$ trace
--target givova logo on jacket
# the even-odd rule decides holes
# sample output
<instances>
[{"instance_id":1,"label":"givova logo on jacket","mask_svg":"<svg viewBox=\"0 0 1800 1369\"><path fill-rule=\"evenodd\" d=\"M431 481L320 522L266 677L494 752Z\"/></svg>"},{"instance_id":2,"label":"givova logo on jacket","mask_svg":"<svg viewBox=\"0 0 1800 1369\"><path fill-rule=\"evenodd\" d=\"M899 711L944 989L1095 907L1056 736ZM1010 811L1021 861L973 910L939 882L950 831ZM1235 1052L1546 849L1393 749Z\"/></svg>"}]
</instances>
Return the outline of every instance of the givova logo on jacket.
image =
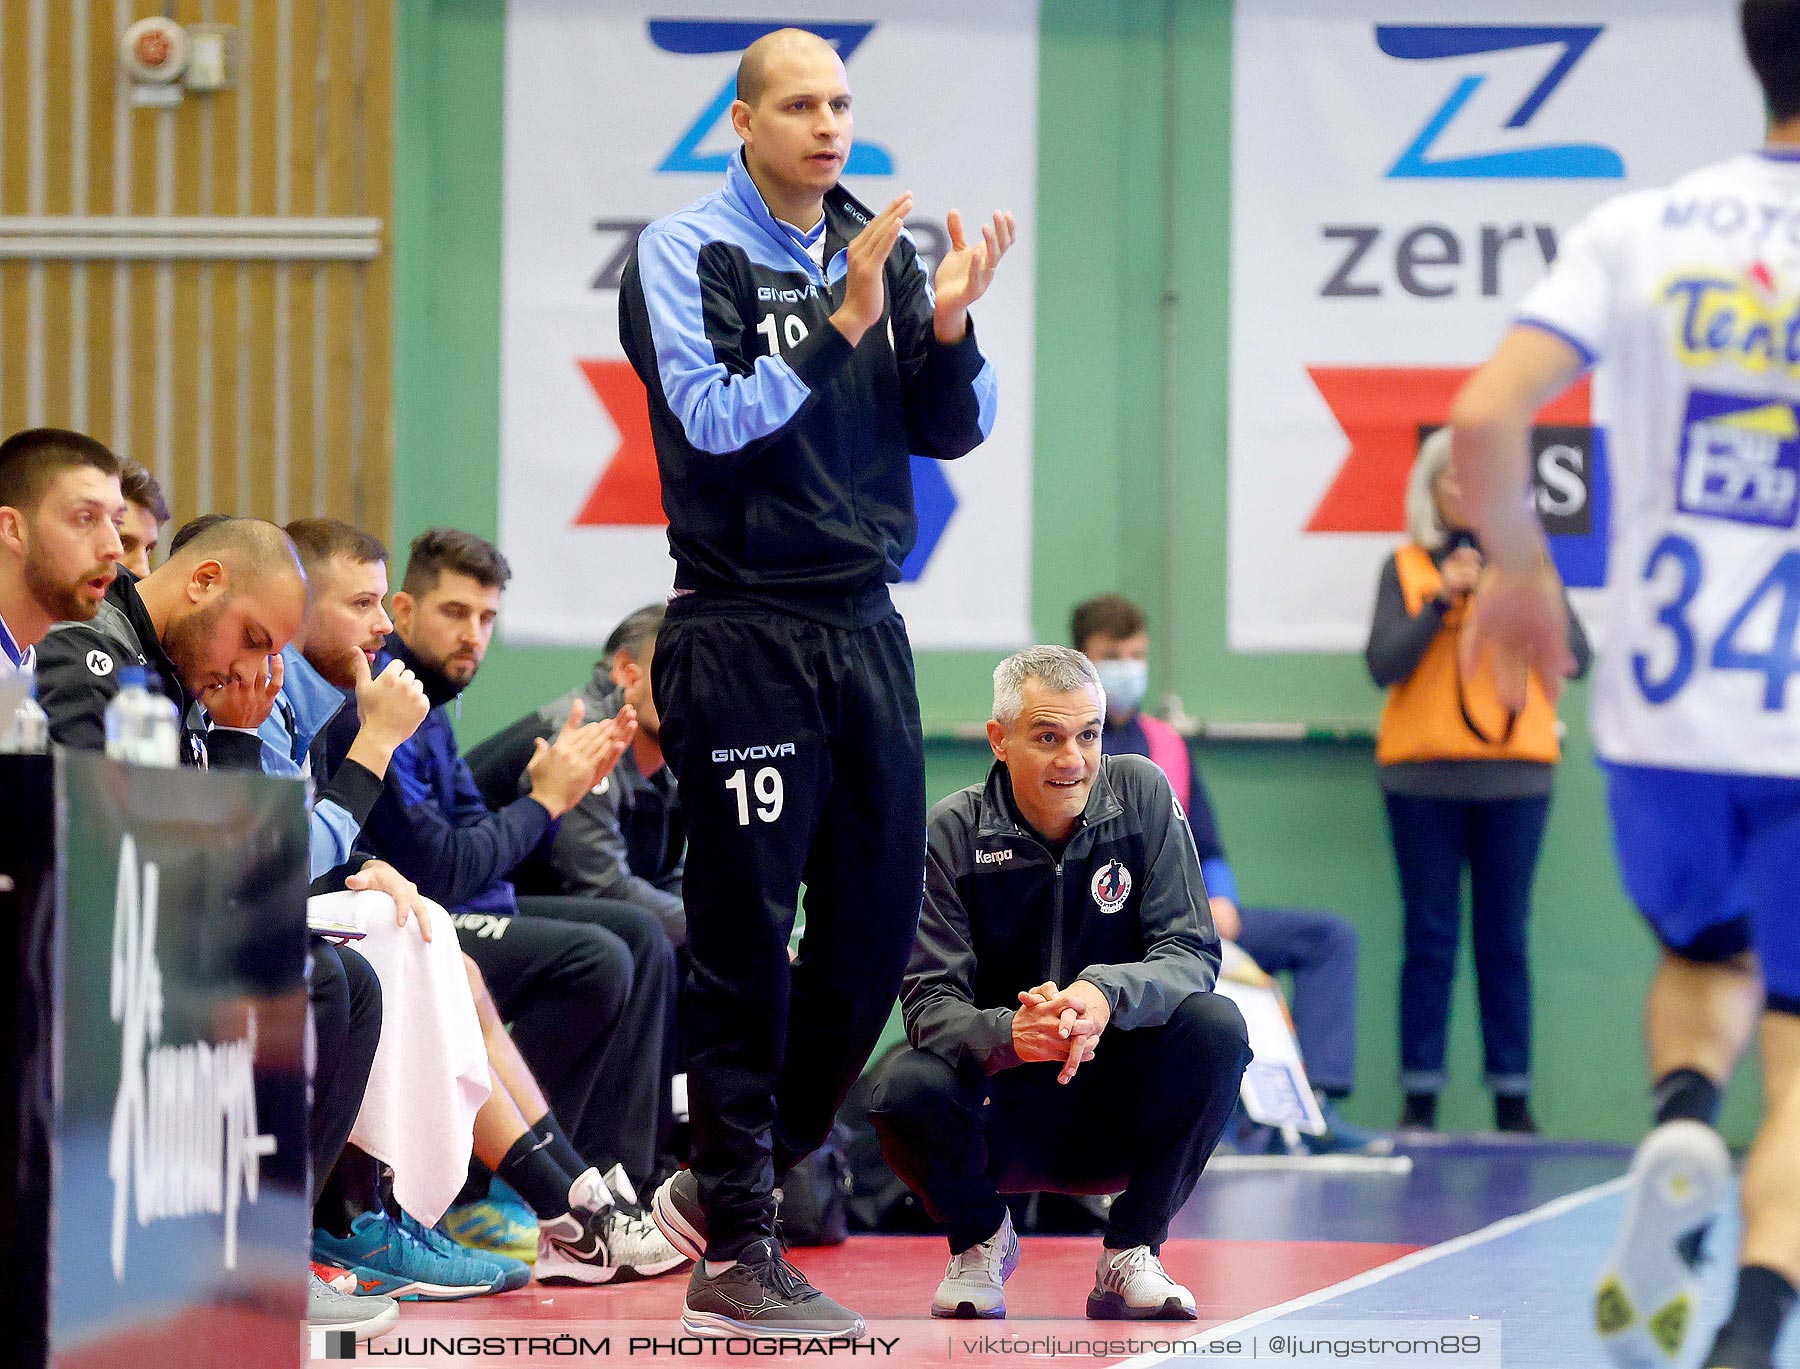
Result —
<instances>
[{"instance_id":1,"label":"givova logo on jacket","mask_svg":"<svg viewBox=\"0 0 1800 1369\"><path fill-rule=\"evenodd\" d=\"M1090 891L1095 903L1103 914L1114 914L1124 907L1130 896L1133 886L1133 878L1129 869L1119 860L1114 858L1094 874L1090 882Z\"/></svg>"}]
</instances>

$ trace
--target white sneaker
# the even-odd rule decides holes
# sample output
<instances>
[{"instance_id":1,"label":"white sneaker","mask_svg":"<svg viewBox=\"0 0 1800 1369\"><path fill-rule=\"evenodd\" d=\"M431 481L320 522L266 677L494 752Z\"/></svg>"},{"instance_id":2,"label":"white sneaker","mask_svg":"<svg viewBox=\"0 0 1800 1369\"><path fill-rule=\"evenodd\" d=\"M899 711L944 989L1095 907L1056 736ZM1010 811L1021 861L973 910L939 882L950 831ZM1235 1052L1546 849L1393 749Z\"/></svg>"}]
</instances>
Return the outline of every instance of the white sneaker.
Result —
<instances>
[{"instance_id":1,"label":"white sneaker","mask_svg":"<svg viewBox=\"0 0 1800 1369\"><path fill-rule=\"evenodd\" d=\"M1006 1314L1003 1285L1017 1267L1020 1245L1008 1211L993 1236L951 1257L930 1309L932 1317L971 1319L1003 1318Z\"/></svg>"},{"instance_id":2,"label":"white sneaker","mask_svg":"<svg viewBox=\"0 0 1800 1369\"><path fill-rule=\"evenodd\" d=\"M1693 1320L1699 1242L1726 1195L1730 1178L1730 1156L1717 1131L1695 1120L1676 1120L1654 1128L1640 1145L1631 1163L1625 1217L1600 1276L1594 1302L1595 1327L1611 1360L1625 1369L1666 1369L1682 1359L1682 1346Z\"/></svg>"},{"instance_id":3,"label":"white sneaker","mask_svg":"<svg viewBox=\"0 0 1800 1369\"><path fill-rule=\"evenodd\" d=\"M1112 1320L1191 1320L1197 1317L1195 1300L1190 1291L1170 1278L1154 1252L1146 1245L1116 1251L1103 1249L1097 1267L1097 1282L1087 1301L1086 1314L1089 1319Z\"/></svg>"},{"instance_id":4,"label":"white sneaker","mask_svg":"<svg viewBox=\"0 0 1800 1369\"><path fill-rule=\"evenodd\" d=\"M610 1202L598 1210L576 1210L540 1224L538 1255L535 1271L538 1282L600 1284L647 1279L668 1273L686 1265L688 1258L672 1246L651 1221L623 1210Z\"/></svg>"}]
</instances>

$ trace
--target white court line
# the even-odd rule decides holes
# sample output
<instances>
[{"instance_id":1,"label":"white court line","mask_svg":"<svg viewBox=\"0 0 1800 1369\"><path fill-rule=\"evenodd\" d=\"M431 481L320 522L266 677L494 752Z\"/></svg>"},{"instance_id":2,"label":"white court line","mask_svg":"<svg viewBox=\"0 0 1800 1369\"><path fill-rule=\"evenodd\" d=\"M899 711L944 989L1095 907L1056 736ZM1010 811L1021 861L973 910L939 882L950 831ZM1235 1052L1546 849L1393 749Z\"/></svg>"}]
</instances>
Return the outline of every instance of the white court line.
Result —
<instances>
[{"instance_id":1,"label":"white court line","mask_svg":"<svg viewBox=\"0 0 1800 1369\"><path fill-rule=\"evenodd\" d=\"M1630 1175L1623 1176L1558 1198L1535 1209L1500 1220L1459 1237L1414 1252L1341 1281L1224 1324L1192 1333L1194 1338L1210 1340L1228 1338L1288 1315L1385 1281L1390 1278L1551 1219L1624 1189ZM1120 1362L1112 1369L1148 1369L1172 1362L1168 1355L1147 1354Z\"/></svg>"}]
</instances>

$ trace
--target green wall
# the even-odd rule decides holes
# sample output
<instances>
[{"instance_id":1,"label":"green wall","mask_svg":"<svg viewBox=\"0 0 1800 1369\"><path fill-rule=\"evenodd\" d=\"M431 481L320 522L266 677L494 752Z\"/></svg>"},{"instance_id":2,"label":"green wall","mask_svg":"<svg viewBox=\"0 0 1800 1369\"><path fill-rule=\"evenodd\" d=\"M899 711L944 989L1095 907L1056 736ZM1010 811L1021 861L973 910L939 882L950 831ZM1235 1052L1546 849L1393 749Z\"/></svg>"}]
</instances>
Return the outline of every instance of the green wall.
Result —
<instances>
[{"instance_id":1,"label":"green wall","mask_svg":"<svg viewBox=\"0 0 1800 1369\"><path fill-rule=\"evenodd\" d=\"M1380 700L1353 656L1235 654L1226 647L1225 544L1231 6L1224 0L1044 0L1040 49L1037 380L1032 609L1039 638L1060 641L1071 604L1102 589L1121 589L1150 607L1161 652L1155 689L1177 691L1191 714L1208 719L1373 720ZM409 0L398 7L396 246L396 544L438 521L496 534L503 0ZM1578 685L1565 705L1569 743L1538 883L1534 943L1540 1122L1552 1133L1632 1140L1644 1129L1646 1085L1639 1029L1642 993L1655 953L1618 888ZM1349 1110L1354 1119L1387 1125L1397 1113L1394 1001L1400 915L1384 818L1366 745L1210 743L1197 749L1247 901L1335 907L1362 930L1360 1088ZM986 748L952 738L951 729L986 717L989 654L923 653L918 664L933 796L981 777ZM476 739L582 677L593 652L495 647L460 719L465 738ZM1459 982L1445 1123L1470 1128L1489 1123L1467 968ZM1177 483L1172 504L1163 499L1164 368L1172 363ZM1729 1138L1748 1141L1756 1102L1749 1086L1735 1092L1725 1118ZM1164 612L1164 557L1176 567L1173 617Z\"/></svg>"}]
</instances>

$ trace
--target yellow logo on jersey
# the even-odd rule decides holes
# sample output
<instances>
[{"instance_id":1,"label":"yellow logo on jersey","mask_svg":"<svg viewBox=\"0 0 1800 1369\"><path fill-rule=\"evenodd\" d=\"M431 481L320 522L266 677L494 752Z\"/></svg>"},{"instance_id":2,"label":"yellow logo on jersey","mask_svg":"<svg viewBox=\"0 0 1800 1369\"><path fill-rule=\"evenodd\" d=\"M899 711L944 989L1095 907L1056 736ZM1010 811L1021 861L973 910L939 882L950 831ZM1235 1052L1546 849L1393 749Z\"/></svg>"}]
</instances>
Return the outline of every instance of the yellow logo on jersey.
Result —
<instances>
[{"instance_id":1,"label":"yellow logo on jersey","mask_svg":"<svg viewBox=\"0 0 1800 1369\"><path fill-rule=\"evenodd\" d=\"M1800 297L1778 298L1746 277L1721 275L1679 275L1671 278L1662 289L1662 299L1674 307L1674 339L1676 354L1686 365L1697 368L1727 363L1753 374L1776 373L1800 379Z\"/></svg>"}]
</instances>

